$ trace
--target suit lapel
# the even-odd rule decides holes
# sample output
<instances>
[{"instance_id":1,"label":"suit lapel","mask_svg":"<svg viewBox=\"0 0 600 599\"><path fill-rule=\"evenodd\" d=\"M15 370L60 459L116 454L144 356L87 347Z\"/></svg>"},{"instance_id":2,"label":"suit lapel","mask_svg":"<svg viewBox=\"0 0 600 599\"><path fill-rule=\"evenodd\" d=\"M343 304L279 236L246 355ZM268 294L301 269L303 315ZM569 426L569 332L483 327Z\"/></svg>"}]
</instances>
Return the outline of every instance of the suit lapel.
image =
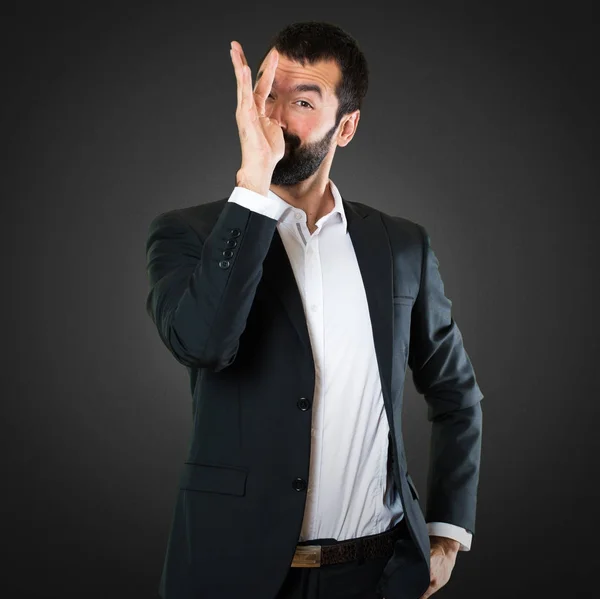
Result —
<instances>
[{"instance_id":1,"label":"suit lapel","mask_svg":"<svg viewBox=\"0 0 600 599\"><path fill-rule=\"evenodd\" d=\"M377 211L368 211L359 205L353 205L342 199L345 213L348 223L348 229L361 273L369 307L374 340L384 398L390 398L390 393L393 344L393 268L391 252L387 232ZM302 343L312 359L312 350L302 300L288 256L279 233L276 227L271 245L263 264L262 280L280 299Z\"/></svg>"}]
</instances>

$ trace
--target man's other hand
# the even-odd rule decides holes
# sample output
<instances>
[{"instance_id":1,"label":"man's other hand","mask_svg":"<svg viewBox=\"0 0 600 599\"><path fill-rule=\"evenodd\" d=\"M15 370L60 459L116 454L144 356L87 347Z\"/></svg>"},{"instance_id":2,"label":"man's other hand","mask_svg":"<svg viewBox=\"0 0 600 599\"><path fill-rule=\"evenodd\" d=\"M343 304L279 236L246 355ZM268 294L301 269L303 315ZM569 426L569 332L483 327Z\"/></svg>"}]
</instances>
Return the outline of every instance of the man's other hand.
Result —
<instances>
[{"instance_id":1,"label":"man's other hand","mask_svg":"<svg viewBox=\"0 0 600 599\"><path fill-rule=\"evenodd\" d=\"M453 569L460 546L459 542L451 538L430 535L430 585L420 599L426 599L433 594L447 583Z\"/></svg>"},{"instance_id":2,"label":"man's other hand","mask_svg":"<svg viewBox=\"0 0 600 599\"><path fill-rule=\"evenodd\" d=\"M433 594L447 583L451 575L460 546L459 542L453 539L432 535L430 538L430 585L420 599L426 599Z\"/></svg>"}]
</instances>

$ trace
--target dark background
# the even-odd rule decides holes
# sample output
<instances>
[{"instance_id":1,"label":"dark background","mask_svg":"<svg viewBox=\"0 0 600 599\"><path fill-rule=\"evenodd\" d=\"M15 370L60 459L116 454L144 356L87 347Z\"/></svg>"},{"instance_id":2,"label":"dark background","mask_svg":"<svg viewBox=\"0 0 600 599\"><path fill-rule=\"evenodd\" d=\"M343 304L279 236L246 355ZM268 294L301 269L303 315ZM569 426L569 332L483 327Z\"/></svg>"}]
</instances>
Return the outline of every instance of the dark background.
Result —
<instances>
[{"instance_id":1,"label":"dark background","mask_svg":"<svg viewBox=\"0 0 600 599\"><path fill-rule=\"evenodd\" d=\"M236 83L228 48L234 39L242 43L254 74L270 37L290 22L315 19L337 23L358 40L371 68L370 84L356 136L347 148L338 148L330 176L344 197L423 224L429 231L448 295L483 392L484 436L477 525L471 552L459 554L451 582L435 596L448 598L595 597L600 556L598 501L598 315L598 97L594 85L599 73L594 57L598 25L588 4L448 4L443 8L413 4L336 6L221 4L205 10L200 4L71 6L54 3L14 5L3 18L2 209L4 332L3 382L5 483L2 493L3 595L16 598L156 598L180 467L186 454L191 424L191 400L187 373L162 344L146 310L145 242L149 223L160 212L229 197L241 158L235 115ZM407 377L405 431L410 469L424 501L429 428L424 401Z\"/></svg>"}]
</instances>

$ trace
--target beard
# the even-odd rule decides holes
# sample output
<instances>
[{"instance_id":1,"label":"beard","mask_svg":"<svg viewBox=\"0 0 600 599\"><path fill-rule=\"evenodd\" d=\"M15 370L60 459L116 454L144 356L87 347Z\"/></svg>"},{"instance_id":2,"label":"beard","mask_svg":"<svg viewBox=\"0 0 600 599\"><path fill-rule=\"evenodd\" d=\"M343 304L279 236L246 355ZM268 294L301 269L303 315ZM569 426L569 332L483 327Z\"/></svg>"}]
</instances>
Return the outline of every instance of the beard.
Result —
<instances>
[{"instance_id":1,"label":"beard","mask_svg":"<svg viewBox=\"0 0 600 599\"><path fill-rule=\"evenodd\" d=\"M336 123L324 136L321 140L300 146L300 140L297 136L284 134L284 140L286 144L285 154L275 166L270 184L284 186L292 186L307 179L317 171L330 149L331 140L339 123Z\"/></svg>"}]
</instances>

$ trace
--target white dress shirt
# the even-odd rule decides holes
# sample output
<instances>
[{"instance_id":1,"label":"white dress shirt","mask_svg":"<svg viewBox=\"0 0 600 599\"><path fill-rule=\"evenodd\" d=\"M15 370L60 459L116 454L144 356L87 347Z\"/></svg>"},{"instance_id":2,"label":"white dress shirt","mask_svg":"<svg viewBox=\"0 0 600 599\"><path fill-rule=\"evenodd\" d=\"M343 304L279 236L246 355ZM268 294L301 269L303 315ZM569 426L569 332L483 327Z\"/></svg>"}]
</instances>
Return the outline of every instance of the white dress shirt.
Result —
<instances>
[{"instance_id":1,"label":"white dress shirt","mask_svg":"<svg viewBox=\"0 0 600 599\"><path fill-rule=\"evenodd\" d=\"M299 541L333 538L339 541L387 531L404 517L402 502L387 467L389 425L385 412L368 305L361 275L350 236L340 193L330 178L329 183L335 202L334 210L318 219L313 235L308 230L306 213L288 203L269 189L268 196L236 186L228 200L278 221L277 228L290 261L303 303L315 364L315 388L312 406L312 444L306 505ZM460 550L470 550L472 534L463 528L448 523L432 522L427 524L429 534L452 538L460 542Z\"/></svg>"}]
</instances>

